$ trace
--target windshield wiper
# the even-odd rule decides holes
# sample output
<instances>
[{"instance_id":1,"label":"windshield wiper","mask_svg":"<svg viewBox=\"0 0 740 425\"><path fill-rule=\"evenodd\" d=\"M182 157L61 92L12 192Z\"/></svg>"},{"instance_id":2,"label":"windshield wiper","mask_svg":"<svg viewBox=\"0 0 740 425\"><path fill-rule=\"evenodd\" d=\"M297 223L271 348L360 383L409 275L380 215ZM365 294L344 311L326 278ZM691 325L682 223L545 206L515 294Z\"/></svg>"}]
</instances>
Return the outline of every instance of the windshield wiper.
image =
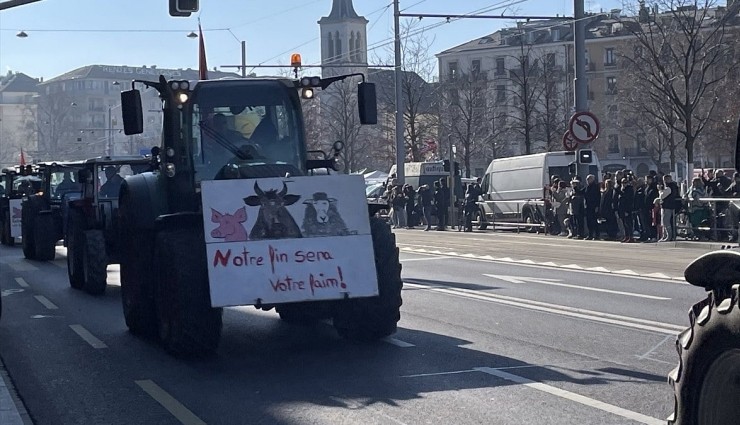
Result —
<instances>
[{"instance_id":1,"label":"windshield wiper","mask_svg":"<svg viewBox=\"0 0 740 425\"><path fill-rule=\"evenodd\" d=\"M214 140L221 146L226 149L240 159L243 160L253 159L249 153L245 152L239 147L227 139L204 121L200 121L199 126L206 134L206 135Z\"/></svg>"}]
</instances>

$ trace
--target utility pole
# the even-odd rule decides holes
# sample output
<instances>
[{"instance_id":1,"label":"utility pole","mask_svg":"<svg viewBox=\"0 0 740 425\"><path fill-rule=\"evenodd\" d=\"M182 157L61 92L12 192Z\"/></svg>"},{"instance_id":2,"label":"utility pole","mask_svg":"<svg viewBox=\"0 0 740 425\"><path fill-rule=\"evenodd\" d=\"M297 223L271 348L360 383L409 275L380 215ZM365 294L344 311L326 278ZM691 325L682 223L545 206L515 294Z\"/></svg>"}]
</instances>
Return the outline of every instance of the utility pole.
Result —
<instances>
[{"instance_id":1,"label":"utility pole","mask_svg":"<svg viewBox=\"0 0 740 425\"><path fill-rule=\"evenodd\" d=\"M394 62L395 68L394 76L395 82L395 96L396 114L395 129L396 151L396 172L397 184L402 185L405 183L405 171L404 167L405 157L404 124L404 118L403 113L404 111L402 85L402 74L401 63L402 59L401 52L400 15L399 0L394 0L394 46L395 58Z\"/></svg>"},{"instance_id":2,"label":"utility pole","mask_svg":"<svg viewBox=\"0 0 740 425\"><path fill-rule=\"evenodd\" d=\"M242 77L246 77L246 67L247 69L246 60L246 41L241 40L240 42L241 46L241 64L239 65L223 65L220 67L225 68L236 68L240 69Z\"/></svg>"},{"instance_id":3,"label":"utility pole","mask_svg":"<svg viewBox=\"0 0 740 425\"><path fill-rule=\"evenodd\" d=\"M574 0L574 63L575 67L574 90L574 106L575 112L583 112L588 111L587 82L586 75L586 57L585 34L585 24L584 0Z\"/></svg>"}]
</instances>

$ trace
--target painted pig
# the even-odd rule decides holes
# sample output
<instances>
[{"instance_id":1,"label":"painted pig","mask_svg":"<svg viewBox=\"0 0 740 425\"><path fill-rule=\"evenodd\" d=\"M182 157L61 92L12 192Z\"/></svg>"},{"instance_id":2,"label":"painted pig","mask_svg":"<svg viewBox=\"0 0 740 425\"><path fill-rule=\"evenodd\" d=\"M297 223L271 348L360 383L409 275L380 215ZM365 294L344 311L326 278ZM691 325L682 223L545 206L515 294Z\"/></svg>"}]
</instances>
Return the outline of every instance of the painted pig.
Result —
<instances>
[{"instance_id":1,"label":"painted pig","mask_svg":"<svg viewBox=\"0 0 740 425\"><path fill-rule=\"evenodd\" d=\"M212 208L212 214L211 221L220 225L210 232L213 238L223 238L225 242L231 242L246 241L249 239L246 231L242 224L246 221L247 215L245 207L242 207L232 214L223 214Z\"/></svg>"}]
</instances>

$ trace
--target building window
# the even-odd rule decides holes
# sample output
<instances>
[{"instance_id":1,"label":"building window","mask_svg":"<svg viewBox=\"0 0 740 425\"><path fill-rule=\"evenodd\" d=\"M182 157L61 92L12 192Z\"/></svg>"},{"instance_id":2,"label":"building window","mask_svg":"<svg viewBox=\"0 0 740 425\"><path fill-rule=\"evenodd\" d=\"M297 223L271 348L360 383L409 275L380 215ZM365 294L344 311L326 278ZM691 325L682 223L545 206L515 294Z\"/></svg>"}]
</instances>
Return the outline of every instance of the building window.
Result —
<instances>
[{"instance_id":1,"label":"building window","mask_svg":"<svg viewBox=\"0 0 740 425\"><path fill-rule=\"evenodd\" d=\"M620 153L619 140L619 135L617 134L610 134L608 137L608 153L616 153L616 154Z\"/></svg>"},{"instance_id":2,"label":"building window","mask_svg":"<svg viewBox=\"0 0 740 425\"><path fill-rule=\"evenodd\" d=\"M546 56L546 60L545 65L547 70L550 71L555 70L556 58L554 53L548 53Z\"/></svg>"},{"instance_id":3,"label":"building window","mask_svg":"<svg viewBox=\"0 0 740 425\"><path fill-rule=\"evenodd\" d=\"M341 40L339 35L339 31L335 32L335 56L337 60L341 60L342 56L342 45Z\"/></svg>"},{"instance_id":4,"label":"building window","mask_svg":"<svg viewBox=\"0 0 740 425\"><path fill-rule=\"evenodd\" d=\"M356 36L355 42L355 46L357 62L362 62L364 57L362 53L363 51L362 45L361 42L361 36L359 32L358 32Z\"/></svg>"},{"instance_id":5,"label":"building window","mask_svg":"<svg viewBox=\"0 0 740 425\"><path fill-rule=\"evenodd\" d=\"M608 106L607 111L607 115L608 119L613 123L617 125L619 116L618 111L618 105L614 104Z\"/></svg>"},{"instance_id":6,"label":"building window","mask_svg":"<svg viewBox=\"0 0 740 425\"><path fill-rule=\"evenodd\" d=\"M496 75L504 75L505 73L505 58L503 57L499 57L497 58L496 59Z\"/></svg>"},{"instance_id":7,"label":"building window","mask_svg":"<svg viewBox=\"0 0 740 425\"><path fill-rule=\"evenodd\" d=\"M451 80L455 80L458 76L458 64L455 60L455 62L449 62L448 65L448 78Z\"/></svg>"},{"instance_id":8,"label":"building window","mask_svg":"<svg viewBox=\"0 0 740 425\"><path fill-rule=\"evenodd\" d=\"M616 64L616 56L615 49L613 48L606 48L604 51L604 65L607 66L615 66Z\"/></svg>"},{"instance_id":9,"label":"building window","mask_svg":"<svg viewBox=\"0 0 740 425\"><path fill-rule=\"evenodd\" d=\"M354 32L350 32L350 36L348 48L349 57L351 62L355 62L356 55L355 54L355 37Z\"/></svg>"},{"instance_id":10,"label":"building window","mask_svg":"<svg viewBox=\"0 0 740 425\"><path fill-rule=\"evenodd\" d=\"M610 95L614 95L617 94L617 78L615 77L607 77L606 80L607 85L606 90L606 94Z\"/></svg>"},{"instance_id":11,"label":"building window","mask_svg":"<svg viewBox=\"0 0 740 425\"><path fill-rule=\"evenodd\" d=\"M504 85L497 85L496 88L496 103L497 103L501 104L506 102L506 86Z\"/></svg>"},{"instance_id":12,"label":"building window","mask_svg":"<svg viewBox=\"0 0 740 425\"><path fill-rule=\"evenodd\" d=\"M481 61L480 59L476 59L471 61L471 74L474 79L477 79L480 75L481 65Z\"/></svg>"},{"instance_id":13,"label":"building window","mask_svg":"<svg viewBox=\"0 0 740 425\"><path fill-rule=\"evenodd\" d=\"M329 32L327 38L327 43L328 47L327 52L327 61L333 61L334 59L334 40L331 32Z\"/></svg>"}]
</instances>

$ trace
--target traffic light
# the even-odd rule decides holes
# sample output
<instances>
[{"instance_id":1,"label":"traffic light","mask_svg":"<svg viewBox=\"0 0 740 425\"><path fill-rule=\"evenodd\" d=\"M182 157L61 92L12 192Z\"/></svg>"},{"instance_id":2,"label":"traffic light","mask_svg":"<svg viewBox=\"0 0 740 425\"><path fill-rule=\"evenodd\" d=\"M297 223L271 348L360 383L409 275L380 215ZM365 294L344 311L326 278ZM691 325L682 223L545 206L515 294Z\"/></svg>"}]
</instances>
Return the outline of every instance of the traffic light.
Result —
<instances>
[{"instance_id":1,"label":"traffic light","mask_svg":"<svg viewBox=\"0 0 740 425\"><path fill-rule=\"evenodd\" d=\"M578 162L582 164L591 164L593 161L593 154L592 150L588 149L582 149L578 151Z\"/></svg>"},{"instance_id":2,"label":"traffic light","mask_svg":"<svg viewBox=\"0 0 740 425\"><path fill-rule=\"evenodd\" d=\"M199 11L199 0L169 0L169 12L170 16L179 17L186 17L191 15L191 13Z\"/></svg>"},{"instance_id":3,"label":"traffic light","mask_svg":"<svg viewBox=\"0 0 740 425\"><path fill-rule=\"evenodd\" d=\"M443 161L443 168L445 172L449 172L450 170L450 161L446 159L444 160Z\"/></svg>"}]
</instances>

